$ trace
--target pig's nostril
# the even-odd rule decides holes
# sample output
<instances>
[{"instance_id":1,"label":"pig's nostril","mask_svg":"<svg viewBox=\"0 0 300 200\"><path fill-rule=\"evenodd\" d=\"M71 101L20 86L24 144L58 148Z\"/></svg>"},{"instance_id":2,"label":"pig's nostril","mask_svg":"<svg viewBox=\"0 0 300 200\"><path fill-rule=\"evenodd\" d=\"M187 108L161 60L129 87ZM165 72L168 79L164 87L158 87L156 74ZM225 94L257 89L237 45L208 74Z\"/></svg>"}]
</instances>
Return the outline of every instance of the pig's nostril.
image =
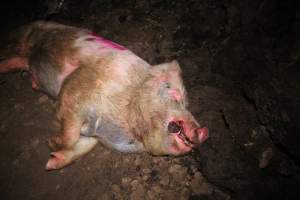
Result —
<instances>
[{"instance_id":1,"label":"pig's nostril","mask_svg":"<svg viewBox=\"0 0 300 200\"><path fill-rule=\"evenodd\" d=\"M173 121L169 123L168 126L168 132L171 133L178 133L182 129L180 125Z\"/></svg>"}]
</instances>

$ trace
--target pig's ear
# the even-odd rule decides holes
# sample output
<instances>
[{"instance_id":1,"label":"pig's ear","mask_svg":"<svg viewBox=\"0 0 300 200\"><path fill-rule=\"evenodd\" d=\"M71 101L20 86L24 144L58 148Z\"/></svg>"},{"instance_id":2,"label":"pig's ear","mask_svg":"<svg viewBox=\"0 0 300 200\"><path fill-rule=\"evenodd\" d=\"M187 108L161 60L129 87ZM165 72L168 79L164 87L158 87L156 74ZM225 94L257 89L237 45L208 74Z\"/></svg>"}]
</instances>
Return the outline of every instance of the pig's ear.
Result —
<instances>
[{"instance_id":1,"label":"pig's ear","mask_svg":"<svg viewBox=\"0 0 300 200\"><path fill-rule=\"evenodd\" d=\"M185 89L182 82L181 73L180 67L177 61L173 61L171 62L153 66L151 73L155 77L154 79L159 86L156 88L159 88L159 96L160 96L164 99L170 99L179 102L187 103L186 102L185 94L186 95Z\"/></svg>"},{"instance_id":2,"label":"pig's ear","mask_svg":"<svg viewBox=\"0 0 300 200\"><path fill-rule=\"evenodd\" d=\"M176 60L174 60L168 63L158 64L160 65L154 65L151 69L151 71L152 75L156 76L160 76L166 74L164 75L168 74L173 75L180 76L181 72L181 70L179 64Z\"/></svg>"}]
</instances>

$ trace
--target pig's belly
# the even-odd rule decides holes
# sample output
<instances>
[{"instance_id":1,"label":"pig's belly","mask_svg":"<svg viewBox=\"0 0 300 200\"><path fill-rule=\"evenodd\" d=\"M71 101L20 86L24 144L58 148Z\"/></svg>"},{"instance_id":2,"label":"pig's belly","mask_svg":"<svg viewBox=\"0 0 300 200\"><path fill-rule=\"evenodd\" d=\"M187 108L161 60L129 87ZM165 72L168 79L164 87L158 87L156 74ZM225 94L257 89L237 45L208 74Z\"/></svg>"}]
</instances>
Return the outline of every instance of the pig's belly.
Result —
<instances>
[{"instance_id":1,"label":"pig's belly","mask_svg":"<svg viewBox=\"0 0 300 200\"><path fill-rule=\"evenodd\" d=\"M102 118L93 116L95 117L89 117L84 125L81 130L81 135L87 136L90 137L98 137L101 142L105 145L109 147L118 151L132 153L145 151L144 150L143 144L138 141L123 128L110 119L106 117L102 117Z\"/></svg>"}]
</instances>

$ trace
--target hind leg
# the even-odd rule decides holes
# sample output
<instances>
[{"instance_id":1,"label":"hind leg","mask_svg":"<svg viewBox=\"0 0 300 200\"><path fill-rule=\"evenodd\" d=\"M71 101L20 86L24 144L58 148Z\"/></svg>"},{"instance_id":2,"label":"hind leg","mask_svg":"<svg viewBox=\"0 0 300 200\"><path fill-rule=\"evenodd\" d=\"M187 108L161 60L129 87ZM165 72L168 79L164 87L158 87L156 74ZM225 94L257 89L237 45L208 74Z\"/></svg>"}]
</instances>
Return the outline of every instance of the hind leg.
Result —
<instances>
[{"instance_id":1,"label":"hind leg","mask_svg":"<svg viewBox=\"0 0 300 200\"><path fill-rule=\"evenodd\" d=\"M31 84L33 89L38 90L39 88L37 79L33 73L29 72L29 66L28 59L25 57L14 57L12 58L6 59L0 62L0 73L12 72L13 71L22 70L30 76Z\"/></svg>"},{"instance_id":2,"label":"hind leg","mask_svg":"<svg viewBox=\"0 0 300 200\"><path fill-rule=\"evenodd\" d=\"M13 58L6 59L0 62L0 73L4 73L19 70L29 70L28 59L25 57L11 57Z\"/></svg>"},{"instance_id":3,"label":"hind leg","mask_svg":"<svg viewBox=\"0 0 300 200\"><path fill-rule=\"evenodd\" d=\"M50 170L59 169L71 163L84 155L93 149L93 147L97 144L98 140L96 138L90 137L81 136L77 142L72 148L68 149L66 149L54 152L51 153L51 157L48 161L45 168L46 170Z\"/></svg>"}]
</instances>

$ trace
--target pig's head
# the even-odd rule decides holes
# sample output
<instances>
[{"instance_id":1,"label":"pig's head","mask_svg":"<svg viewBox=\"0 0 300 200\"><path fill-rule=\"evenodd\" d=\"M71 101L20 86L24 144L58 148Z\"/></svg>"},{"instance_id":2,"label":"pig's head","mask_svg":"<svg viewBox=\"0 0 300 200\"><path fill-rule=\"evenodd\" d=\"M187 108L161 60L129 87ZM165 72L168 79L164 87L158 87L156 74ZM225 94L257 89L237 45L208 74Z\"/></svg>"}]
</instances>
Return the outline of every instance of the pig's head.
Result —
<instances>
[{"instance_id":1,"label":"pig's head","mask_svg":"<svg viewBox=\"0 0 300 200\"><path fill-rule=\"evenodd\" d=\"M187 109L187 101L184 87L181 76L181 71L179 65L176 61L153 66L151 70L151 76L145 82L142 88L140 103L140 112L142 113L143 123L148 129L145 134L141 135L141 139L147 151L155 155L179 155L189 152L194 147L205 141L208 137L208 129L200 126L191 113Z\"/></svg>"}]
</instances>

